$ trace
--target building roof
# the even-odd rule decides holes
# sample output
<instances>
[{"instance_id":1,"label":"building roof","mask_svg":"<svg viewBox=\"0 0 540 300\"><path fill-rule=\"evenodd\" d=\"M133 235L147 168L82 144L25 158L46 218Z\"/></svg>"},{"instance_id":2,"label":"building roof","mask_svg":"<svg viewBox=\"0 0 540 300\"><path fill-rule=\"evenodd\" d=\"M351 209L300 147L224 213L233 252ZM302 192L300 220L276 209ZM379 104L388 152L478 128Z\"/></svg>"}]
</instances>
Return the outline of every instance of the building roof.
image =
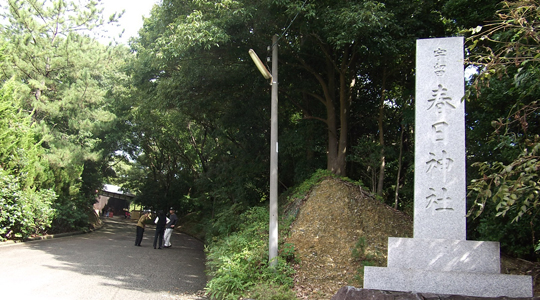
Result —
<instances>
[{"instance_id":1,"label":"building roof","mask_svg":"<svg viewBox=\"0 0 540 300\"><path fill-rule=\"evenodd\" d=\"M103 188L100 194L102 194L106 196L109 196L119 198L133 198L136 196L135 195L129 192L125 192L121 190L121 187L109 184L104 184Z\"/></svg>"}]
</instances>

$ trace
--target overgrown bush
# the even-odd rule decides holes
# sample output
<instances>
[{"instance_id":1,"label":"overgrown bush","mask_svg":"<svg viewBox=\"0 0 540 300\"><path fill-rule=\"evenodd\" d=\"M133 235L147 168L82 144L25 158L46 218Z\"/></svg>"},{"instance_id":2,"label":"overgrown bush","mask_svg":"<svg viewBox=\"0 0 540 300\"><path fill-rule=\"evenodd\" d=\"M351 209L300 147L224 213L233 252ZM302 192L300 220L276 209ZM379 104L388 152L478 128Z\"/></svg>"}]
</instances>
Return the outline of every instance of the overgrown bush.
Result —
<instances>
[{"instance_id":1,"label":"overgrown bush","mask_svg":"<svg viewBox=\"0 0 540 300\"><path fill-rule=\"evenodd\" d=\"M206 235L207 239L207 244L210 244L218 239L229 235L234 232L238 231L242 220L238 217L244 209L241 205L234 204L227 209L225 209L216 215L215 219L212 220L212 224L208 227Z\"/></svg>"},{"instance_id":2,"label":"overgrown bush","mask_svg":"<svg viewBox=\"0 0 540 300\"><path fill-rule=\"evenodd\" d=\"M35 191L30 189L21 189L20 184L14 176L6 174L6 171L0 169L0 240L15 238L25 238L34 234L42 233L50 227L54 216L54 210L51 205L56 198L54 191L50 190Z\"/></svg>"},{"instance_id":3,"label":"overgrown bush","mask_svg":"<svg viewBox=\"0 0 540 300\"><path fill-rule=\"evenodd\" d=\"M233 216L238 207L232 207L220 215L220 219L215 224L222 229L214 230L222 234L214 235L206 249L208 271L211 278L206 287L208 295L213 299L237 299L241 297L260 295L260 286L264 284L273 290L270 294L275 294L274 298L256 298L260 299L295 299L285 295L291 292L279 292L292 289L294 269L279 256L277 266L271 268L268 264L268 235L269 213L267 208L261 207L254 207L241 214ZM235 225L231 227L226 226L225 216ZM229 230L237 227L236 231Z\"/></svg>"},{"instance_id":4,"label":"overgrown bush","mask_svg":"<svg viewBox=\"0 0 540 300\"><path fill-rule=\"evenodd\" d=\"M220 212L207 232L207 262L208 272L211 278L206 287L207 294L213 299L238 299L242 297L249 297L260 300L283 300L296 299L295 294L292 290L294 270L291 264L298 262L293 244L283 244L281 239L286 235L297 213L299 204L313 187L325 178L337 176L326 170L317 170L311 177L296 187L290 189L280 196L280 202L285 205L280 213L279 235L280 239L279 253L277 266L271 268L268 263L268 240L269 212L266 207L253 207L247 210L243 206L236 204Z\"/></svg>"},{"instance_id":5,"label":"overgrown bush","mask_svg":"<svg viewBox=\"0 0 540 300\"><path fill-rule=\"evenodd\" d=\"M53 207L56 213L52 223L52 229L55 233L59 233L80 230L87 229L89 226L89 215L91 206L90 201L96 201L93 199L87 199L77 194L76 196L61 198L54 202Z\"/></svg>"},{"instance_id":6,"label":"overgrown bush","mask_svg":"<svg viewBox=\"0 0 540 300\"><path fill-rule=\"evenodd\" d=\"M250 297L260 300L288 300L297 299L293 290L291 290L289 286L281 286L273 284L262 283L256 285L251 289L250 293Z\"/></svg>"},{"instance_id":7,"label":"overgrown bush","mask_svg":"<svg viewBox=\"0 0 540 300\"><path fill-rule=\"evenodd\" d=\"M312 176L297 186L292 188L288 192L283 195L287 197L288 202L293 201L299 198L304 198L308 194L311 189L325 178L330 177L338 177L330 171L325 169L318 169Z\"/></svg>"},{"instance_id":8,"label":"overgrown bush","mask_svg":"<svg viewBox=\"0 0 540 300\"><path fill-rule=\"evenodd\" d=\"M538 240L537 234L540 230L540 226L537 214L527 213L520 217L519 221L512 221L519 212L519 207L511 207L504 216L495 216L498 212L492 203L488 203L482 215L471 222L476 222L468 232L468 238L477 240L500 241L501 252L514 257L522 258L533 261L537 260L540 254L535 251L535 244Z\"/></svg>"}]
</instances>

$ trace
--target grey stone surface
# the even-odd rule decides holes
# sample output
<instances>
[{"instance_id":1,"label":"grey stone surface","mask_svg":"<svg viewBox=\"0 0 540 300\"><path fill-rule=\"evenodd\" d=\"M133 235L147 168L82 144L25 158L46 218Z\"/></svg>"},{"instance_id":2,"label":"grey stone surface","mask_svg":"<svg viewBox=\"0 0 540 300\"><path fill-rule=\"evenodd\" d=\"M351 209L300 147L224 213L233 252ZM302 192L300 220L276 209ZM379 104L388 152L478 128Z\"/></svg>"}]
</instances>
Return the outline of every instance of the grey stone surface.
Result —
<instances>
[{"instance_id":1,"label":"grey stone surface","mask_svg":"<svg viewBox=\"0 0 540 300\"><path fill-rule=\"evenodd\" d=\"M466 208L465 153L465 139L464 104L461 100L464 94L463 37L417 40L415 130L415 175L414 188L415 192L414 211L414 238L466 240Z\"/></svg>"},{"instance_id":2,"label":"grey stone surface","mask_svg":"<svg viewBox=\"0 0 540 300\"><path fill-rule=\"evenodd\" d=\"M364 267L364 288L371 289L421 293L452 294L480 297L533 297L532 276L500 275L500 256L498 243L470 241L466 240L465 117L464 104L462 100L464 93L463 37L417 40L415 157L414 239L389 238L388 268Z\"/></svg>"},{"instance_id":3,"label":"grey stone surface","mask_svg":"<svg viewBox=\"0 0 540 300\"><path fill-rule=\"evenodd\" d=\"M473 241L461 240L396 238L390 237L388 245L388 267L392 268L417 269L440 271L472 272L479 273L500 273L500 248L498 242Z\"/></svg>"},{"instance_id":4,"label":"grey stone surface","mask_svg":"<svg viewBox=\"0 0 540 300\"><path fill-rule=\"evenodd\" d=\"M341 288L330 300L364 300L368 299L375 300L445 300L487 300L491 299L506 300L516 299L523 300L536 300L540 298L536 297L530 298L529 297L525 298L521 297L517 298L513 297L478 297L457 295L441 294L418 293L410 292L404 292L388 291L356 288L349 286Z\"/></svg>"},{"instance_id":5,"label":"grey stone surface","mask_svg":"<svg viewBox=\"0 0 540 300\"><path fill-rule=\"evenodd\" d=\"M384 268L379 267L365 267L364 272L364 288L397 291L409 291L425 293L465 295L469 296L486 297L498 297L502 296L511 297L532 297L532 278L528 276L498 274L455 272L441 272L412 269Z\"/></svg>"}]
</instances>

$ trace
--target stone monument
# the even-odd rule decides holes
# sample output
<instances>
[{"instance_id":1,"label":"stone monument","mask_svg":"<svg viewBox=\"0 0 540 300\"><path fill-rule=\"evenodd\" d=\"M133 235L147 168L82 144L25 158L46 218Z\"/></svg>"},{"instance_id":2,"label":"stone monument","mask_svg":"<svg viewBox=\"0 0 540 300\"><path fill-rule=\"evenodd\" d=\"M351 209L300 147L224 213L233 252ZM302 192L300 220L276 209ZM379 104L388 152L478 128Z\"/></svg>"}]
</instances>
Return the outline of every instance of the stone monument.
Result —
<instances>
[{"instance_id":1,"label":"stone monument","mask_svg":"<svg viewBox=\"0 0 540 300\"><path fill-rule=\"evenodd\" d=\"M394 291L409 291L423 293L448 294L483 297L532 297L532 278L528 276L508 275L500 274L500 259L499 242L466 241L466 192L465 169L465 115L463 98L464 90L463 37L446 38L426 39L417 40L416 68L415 147L414 226L414 238L388 238L388 267L364 267L364 288Z\"/></svg>"}]
</instances>

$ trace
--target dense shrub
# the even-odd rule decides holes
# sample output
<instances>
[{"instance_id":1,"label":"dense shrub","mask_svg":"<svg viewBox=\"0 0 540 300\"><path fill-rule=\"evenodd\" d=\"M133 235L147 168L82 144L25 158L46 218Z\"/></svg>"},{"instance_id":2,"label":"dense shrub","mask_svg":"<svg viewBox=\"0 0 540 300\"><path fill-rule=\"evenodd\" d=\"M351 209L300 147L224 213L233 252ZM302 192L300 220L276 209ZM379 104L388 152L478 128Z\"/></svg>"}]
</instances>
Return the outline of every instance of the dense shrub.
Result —
<instances>
[{"instance_id":1,"label":"dense shrub","mask_svg":"<svg viewBox=\"0 0 540 300\"><path fill-rule=\"evenodd\" d=\"M79 195L71 197L64 197L60 198L54 202L53 207L55 211L55 216L52 222L52 229L54 233L59 233L80 230L87 229L89 226L89 215L91 212L89 200Z\"/></svg>"},{"instance_id":2,"label":"dense shrub","mask_svg":"<svg viewBox=\"0 0 540 300\"><path fill-rule=\"evenodd\" d=\"M44 233L50 226L55 213L52 204L56 197L55 193L50 190L36 191L29 189L21 189L18 181L14 176L6 174L6 171L0 169L0 240L12 238L25 238L34 234Z\"/></svg>"},{"instance_id":3,"label":"dense shrub","mask_svg":"<svg viewBox=\"0 0 540 300\"><path fill-rule=\"evenodd\" d=\"M209 274L211 278L207 285L207 292L212 299L236 299L247 296L253 293L260 294L260 285L276 288L271 294L276 295L270 299L286 299L291 291L285 293L278 290L288 291L292 287L294 270L282 257L278 258L277 266L271 268L268 264L268 235L269 213L267 208L261 207L254 207L230 220L238 231L228 231L223 228L232 229L228 225L216 231L222 234L212 236L211 242L207 247L207 265ZM231 209L221 214L221 218L214 223L220 226L227 223L224 218L231 218L238 207L231 207Z\"/></svg>"},{"instance_id":4,"label":"dense shrub","mask_svg":"<svg viewBox=\"0 0 540 300\"><path fill-rule=\"evenodd\" d=\"M471 228L468 232L468 239L495 241L500 242L501 252L514 257L522 258L533 261L538 260L540 254L535 251L535 244L538 240L536 233L540 231L540 227L537 216L531 213L526 213L517 221L512 221L519 212L519 207L513 207L503 216L495 216L498 212L492 203L488 203L483 213L479 218L471 220Z\"/></svg>"},{"instance_id":5,"label":"dense shrub","mask_svg":"<svg viewBox=\"0 0 540 300\"><path fill-rule=\"evenodd\" d=\"M298 203L302 201L313 187L323 179L336 176L327 170L318 170L304 182L280 195L281 210L279 224L280 250L277 264L274 268L268 265L269 212L267 207L254 207L247 209L239 204L232 205L218 214L206 231L207 249L207 266L210 279L206 288L207 294L213 299L238 299L244 297L248 297L259 300L287 300L296 299L295 294L292 290L294 270L291 264L298 263L294 245L281 242L281 238L287 235L291 223L294 219L298 210Z\"/></svg>"}]
</instances>

